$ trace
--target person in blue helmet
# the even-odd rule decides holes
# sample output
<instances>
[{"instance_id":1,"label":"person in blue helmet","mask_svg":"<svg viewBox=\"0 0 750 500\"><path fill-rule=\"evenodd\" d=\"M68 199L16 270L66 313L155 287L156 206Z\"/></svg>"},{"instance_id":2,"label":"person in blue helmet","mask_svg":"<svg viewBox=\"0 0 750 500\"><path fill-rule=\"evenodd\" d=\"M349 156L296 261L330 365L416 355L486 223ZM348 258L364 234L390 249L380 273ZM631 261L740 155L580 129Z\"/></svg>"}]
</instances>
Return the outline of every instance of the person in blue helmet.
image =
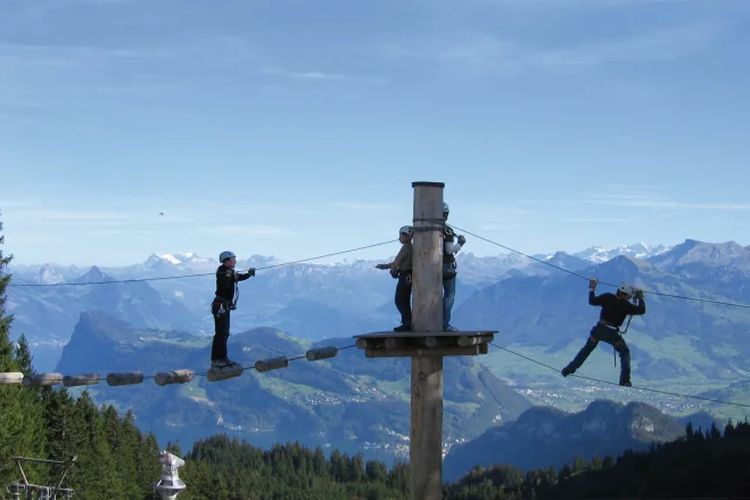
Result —
<instances>
[{"instance_id":1,"label":"person in blue helmet","mask_svg":"<svg viewBox=\"0 0 750 500\"><path fill-rule=\"evenodd\" d=\"M218 259L221 263L216 272L216 290L215 297L212 302L211 310L215 324L215 334L213 338L211 353L212 368L222 368L237 364L229 359L227 353L227 342L230 330L230 312L236 308L239 295L238 282L243 281L255 275L255 269L251 268L245 273L235 272L236 262L236 255L230 251L222 251Z\"/></svg>"},{"instance_id":2,"label":"person in blue helmet","mask_svg":"<svg viewBox=\"0 0 750 500\"><path fill-rule=\"evenodd\" d=\"M574 373L583 363L593 351L601 340L613 346L620 356L621 362L621 371L619 385L628 387L632 386L630 375L630 351L624 339L619 330L627 315L643 315L646 311L643 291L625 283L621 284L615 294L607 293L597 296L595 292L598 281L592 278L589 283L589 305L601 306L600 319L590 332L590 336L585 344L571 362L561 370L561 374L566 377ZM633 297L637 300L636 305L630 301Z\"/></svg>"}]
</instances>

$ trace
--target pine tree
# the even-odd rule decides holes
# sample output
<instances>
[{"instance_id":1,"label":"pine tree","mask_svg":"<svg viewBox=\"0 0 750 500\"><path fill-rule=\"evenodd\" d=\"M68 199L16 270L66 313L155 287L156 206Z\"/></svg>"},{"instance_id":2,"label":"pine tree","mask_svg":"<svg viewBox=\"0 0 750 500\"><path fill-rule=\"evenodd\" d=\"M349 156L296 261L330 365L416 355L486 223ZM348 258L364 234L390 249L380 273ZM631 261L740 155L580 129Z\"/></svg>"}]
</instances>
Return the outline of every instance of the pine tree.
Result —
<instances>
[{"instance_id":1,"label":"pine tree","mask_svg":"<svg viewBox=\"0 0 750 500\"><path fill-rule=\"evenodd\" d=\"M78 458L77 463L71 471L71 483L76 492L76 498L81 498L86 500L100 498L102 492L107 492L109 499L125 499L122 494L123 486L115 468L115 464L104 428L104 418L95 405L88 392L83 392L73 405L73 410L65 433L70 433L71 444Z\"/></svg>"},{"instance_id":2,"label":"pine tree","mask_svg":"<svg viewBox=\"0 0 750 500\"><path fill-rule=\"evenodd\" d=\"M2 223L0 220L0 371L10 371L17 368L13 361L13 349L9 338L12 316L6 314L5 308L6 302L6 293L7 287L12 277L5 271L13 256L3 257L2 246L4 242L4 236L2 233Z\"/></svg>"},{"instance_id":3,"label":"pine tree","mask_svg":"<svg viewBox=\"0 0 750 500\"><path fill-rule=\"evenodd\" d=\"M41 407L39 403L39 392L17 386L8 386L2 385L0 391L0 489L4 489L8 482L17 479L17 471L11 461L12 456L23 456L38 457L42 455L44 440L41 431L43 427ZM12 256L3 257L2 249L4 238L0 221L0 371L31 371L31 358L28 351L28 346L24 337L16 350L10 339L10 330L13 316L6 313L6 291L12 277L5 271ZM30 468L33 479L38 479L37 468Z\"/></svg>"},{"instance_id":4,"label":"pine tree","mask_svg":"<svg viewBox=\"0 0 750 500\"><path fill-rule=\"evenodd\" d=\"M28 342L24 334L19 337L15 351L16 362L20 371L26 374L30 374L34 372L33 367L33 358L31 354Z\"/></svg>"}]
</instances>

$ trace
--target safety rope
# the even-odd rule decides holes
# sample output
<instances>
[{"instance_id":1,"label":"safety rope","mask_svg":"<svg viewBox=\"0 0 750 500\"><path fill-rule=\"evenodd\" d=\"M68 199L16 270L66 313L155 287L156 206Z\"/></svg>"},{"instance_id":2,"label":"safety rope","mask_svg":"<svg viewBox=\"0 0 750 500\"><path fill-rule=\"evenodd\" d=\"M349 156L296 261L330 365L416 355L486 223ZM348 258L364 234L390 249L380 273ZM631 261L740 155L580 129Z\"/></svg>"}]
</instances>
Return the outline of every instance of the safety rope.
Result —
<instances>
[{"instance_id":1,"label":"safety rope","mask_svg":"<svg viewBox=\"0 0 750 500\"><path fill-rule=\"evenodd\" d=\"M691 399L729 405L746 408L750 408L750 404L736 402L716 399L674 392L655 389L649 387L629 386L630 389L678 397L686 399ZM509 349L493 342L490 342L490 345L531 362L549 369L560 375L560 370L550 365ZM626 388L616 383L596 378L574 374L569 375L569 376L603 384L611 385Z\"/></svg>"},{"instance_id":2,"label":"safety rope","mask_svg":"<svg viewBox=\"0 0 750 500\"><path fill-rule=\"evenodd\" d=\"M481 240L530 259L540 263L588 281L590 278L579 273L565 268L502 244L481 236L466 229L461 228L455 225L451 225L456 229ZM645 294L693 301L705 303L750 309L750 304L746 304L687 296L647 290L642 290ZM598 282L616 288L616 284L603 281Z\"/></svg>"},{"instance_id":3,"label":"safety rope","mask_svg":"<svg viewBox=\"0 0 750 500\"><path fill-rule=\"evenodd\" d=\"M215 276L213 271L208 273L199 273L161 277L142 278L138 278L115 280L107 280L96 282L74 282L52 283L10 283L8 287L49 287L72 286L104 285L108 284L130 283L169 280L211 276ZM293 265L308 262L325 258L354 252L394 243L399 240L394 239L381 242L340 251L311 257L293 261L254 268L258 271Z\"/></svg>"}]
</instances>

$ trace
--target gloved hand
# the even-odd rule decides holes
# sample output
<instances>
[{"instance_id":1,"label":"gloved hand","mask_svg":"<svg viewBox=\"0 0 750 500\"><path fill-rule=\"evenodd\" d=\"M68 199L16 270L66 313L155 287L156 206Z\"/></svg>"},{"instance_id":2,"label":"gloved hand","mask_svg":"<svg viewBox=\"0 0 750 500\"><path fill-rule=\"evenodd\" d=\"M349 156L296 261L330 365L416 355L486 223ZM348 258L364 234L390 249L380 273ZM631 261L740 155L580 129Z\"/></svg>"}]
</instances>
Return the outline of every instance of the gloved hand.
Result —
<instances>
[{"instance_id":1,"label":"gloved hand","mask_svg":"<svg viewBox=\"0 0 750 500\"><path fill-rule=\"evenodd\" d=\"M389 264L380 263L375 266L378 269L382 270L389 269Z\"/></svg>"},{"instance_id":2,"label":"gloved hand","mask_svg":"<svg viewBox=\"0 0 750 500\"><path fill-rule=\"evenodd\" d=\"M598 282L598 280L594 278L593 278L589 280L589 289L593 291L596 289Z\"/></svg>"},{"instance_id":3,"label":"gloved hand","mask_svg":"<svg viewBox=\"0 0 750 500\"><path fill-rule=\"evenodd\" d=\"M394 269L391 269L390 273L393 278L398 278L399 276L399 274L398 270Z\"/></svg>"},{"instance_id":4,"label":"gloved hand","mask_svg":"<svg viewBox=\"0 0 750 500\"><path fill-rule=\"evenodd\" d=\"M637 289L635 292L635 298L640 300L644 298L644 291L641 289Z\"/></svg>"},{"instance_id":5,"label":"gloved hand","mask_svg":"<svg viewBox=\"0 0 750 500\"><path fill-rule=\"evenodd\" d=\"M466 240L466 239L463 235L459 235L457 239L459 245L462 246L465 244Z\"/></svg>"},{"instance_id":6,"label":"gloved hand","mask_svg":"<svg viewBox=\"0 0 750 500\"><path fill-rule=\"evenodd\" d=\"M247 273L248 275L252 277L255 276L256 270L255 268L250 268Z\"/></svg>"}]
</instances>

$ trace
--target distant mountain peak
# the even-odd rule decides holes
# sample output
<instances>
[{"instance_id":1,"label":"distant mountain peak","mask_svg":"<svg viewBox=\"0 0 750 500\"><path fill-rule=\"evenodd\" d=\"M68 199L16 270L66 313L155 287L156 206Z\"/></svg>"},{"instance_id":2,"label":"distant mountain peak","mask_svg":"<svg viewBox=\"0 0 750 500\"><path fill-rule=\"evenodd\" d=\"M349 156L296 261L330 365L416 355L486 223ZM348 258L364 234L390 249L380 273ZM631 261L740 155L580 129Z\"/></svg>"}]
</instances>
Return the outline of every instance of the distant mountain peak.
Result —
<instances>
[{"instance_id":1,"label":"distant mountain peak","mask_svg":"<svg viewBox=\"0 0 750 500\"><path fill-rule=\"evenodd\" d=\"M709 243L687 238L683 243L679 244L666 253L654 257L650 260L657 266L663 268L682 268L686 266L704 266L709 268L726 267L733 267L744 270L746 272L750 271L750 249L742 246L734 241L729 241L721 243Z\"/></svg>"},{"instance_id":2,"label":"distant mountain peak","mask_svg":"<svg viewBox=\"0 0 750 500\"><path fill-rule=\"evenodd\" d=\"M96 266L92 266L85 274L72 281L78 282L89 283L108 281L113 279L108 275L103 272Z\"/></svg>"},{"instance_id":3,"label":"distant mountain peak","mask_svg":"<svg viewBox=\"0 0 750 500\"><path fill-rule=\"evenodd\" d=\"M193 252L181 252L179 253L173 253L153 254L148 257L144 264L148 266L165 265L163 264L177 266L198 263L203 263L210 262L210 259L204 258Z\"/></svg>"},{"instance_id":4,"label":"distant mountain peak","mask_svg":"<svg viewBox=\"0 0 750 500\"><path fill-rule=\"evenodd\" d=\"M595 263L600 263L608 261L615 257L622 255L638 259L644 259L665 253L672 249L671 246L660 244L648 244L643 242L633 243L634 244L610 247L606 246L594 246L580 252L573 254L575 257Z\"/></svg>"}]
</instances>

